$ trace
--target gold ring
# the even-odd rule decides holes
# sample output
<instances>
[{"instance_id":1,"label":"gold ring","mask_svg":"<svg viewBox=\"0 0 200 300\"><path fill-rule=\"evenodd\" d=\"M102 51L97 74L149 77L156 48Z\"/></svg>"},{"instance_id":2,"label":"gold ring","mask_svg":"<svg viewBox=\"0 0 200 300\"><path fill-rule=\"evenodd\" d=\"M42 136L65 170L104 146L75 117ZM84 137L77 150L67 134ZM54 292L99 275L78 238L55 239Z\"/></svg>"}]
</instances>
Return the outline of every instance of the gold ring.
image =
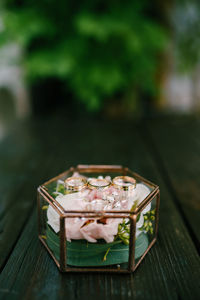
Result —
<instances>
[{"instance_id":1,"label":"gold ring","mask_svg":"<svg viewBox=\"0 0 200 300\"><path fill-rule=\"evenodd\" d=\"M92 189L104 189L110 186L111 183L112 182L106 179L94 178L90 178L92 179L89 179L87 183L89 188Z\"/></svg>"},{"instance_id":2,"label":"gold ring","mask_svg":"<svg viewBox=\"0 0 200 300\"><path fill-rule=\"evenodd\" d=\"M124 190L126 191L131 190L136 188L136 181L133 177L127 176L118 176L113 179L112 184L115 188Z\"/></svg>"},{"instance_id":3,"label":"gold ring","mask_svg":"<svg viewBox=\"0 0 200 300\"><path fill-rule=\"evenodd\" d=\"M85 178L79 177L68 177L65 181L65 185L66 189L73 191L79 191L86 187L87 186L87 182Z\"/></svg>"}]
</instances>

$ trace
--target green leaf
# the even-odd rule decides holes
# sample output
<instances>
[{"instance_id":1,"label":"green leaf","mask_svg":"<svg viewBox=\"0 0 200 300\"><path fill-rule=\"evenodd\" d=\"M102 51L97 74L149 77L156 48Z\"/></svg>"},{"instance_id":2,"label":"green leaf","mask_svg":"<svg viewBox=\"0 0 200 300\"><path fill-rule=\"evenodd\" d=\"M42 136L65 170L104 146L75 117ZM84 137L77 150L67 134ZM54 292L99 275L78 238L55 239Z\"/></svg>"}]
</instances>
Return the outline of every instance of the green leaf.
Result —
<instances>
[{"instance_id":1,"label":"green leaf","mask_svg":"<svg viewBox=\"0 0 200 300\"><path fill-rule=\"evenodd\" d=\"M100 240L96 243L90 243L85 240L73 240L70 242L66 241L67 264L73 266L101 266L112 265L116 264L127 263L129 258L129 246L122 243L122 241L118 240L111 243L107 243L103 240ZM46 237L46 241L49 247L52 251L59 261L60 245L60 240L58 235L47 225ZM148 239L147 234L141 233L136 240L135 251L135 259L139 258L144 253L148 246ZM105 261L104 258L107 252L106 259ZM108 251L109 247L111 249Z\"/></svg>"}]
</instances>

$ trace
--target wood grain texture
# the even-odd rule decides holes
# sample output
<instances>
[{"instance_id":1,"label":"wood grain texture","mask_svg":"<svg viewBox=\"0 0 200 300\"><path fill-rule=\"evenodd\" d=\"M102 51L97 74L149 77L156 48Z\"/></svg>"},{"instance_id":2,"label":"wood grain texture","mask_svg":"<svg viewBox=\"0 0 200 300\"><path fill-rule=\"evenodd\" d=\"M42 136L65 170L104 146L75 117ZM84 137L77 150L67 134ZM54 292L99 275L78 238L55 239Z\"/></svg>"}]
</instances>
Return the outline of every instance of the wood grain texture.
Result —
<instances>
[{"instance_id":1,"label":"wood grain texture","mask_svg":"<svg viewBox=\"0 0 200 300\"><path fill-rule=\"evenodd\" d=\"M0 268L3 268L9 254L12 250L20 235L23 227L32 208L35 201L36 188L43 179L47 176L46 172L46 168L40 166L51 162L48 155L44 161L44 156L47 151L46 145L37 140L37 136L33 133L38 132L29 124L21 125L16 128L15 128L11 135L1 143L0 152L0 187L1 199L0 210L1 214L0 223Z\"/></svg>"},{"instance_id":2,"label":"wood grain texture","mask_svg":"<svg viewBox=\"0 0 200 300\"><path fill-rule=\"evenodd\" d=\"M158 240L134 274L129 275L109 274L61 274L43 246L38 242L35 209L27 209L24 229L18 238L18 230L11 228L14 232L16 243L11 254L2 271L0 281L0 298L5 299L85 299L197 299L200 292L199 278L200 274L200 260L191 236L174 200L151 152L142 132L138 126L124 122L110 122L88 121L83 122L77 121L68 121L64 119L42 120L36 125L32 124L29 134L30 140L34 139L34 145L38 150L35 156L36 166L42 165L42 169L37 167L32 177L32 170L28 167L19 171L29 177L24 185L28 184L31 175L32 185L19 200L19 206L24 203L26 197L31 204L35 201L34 193L27 194L29 189L34 187L43 176L46 180L73 165L80 163L101 164L121 164L129 167L147 178L160 185L161 191L161 199L159 233ZM26 152L28 157L33 155L30 145L30 151ZM9 142L12 146L12 135Z\"/></svg>"},{"instance_id":3,"label":"wood grain texture","mask_svg":"<svg viewBox=\"0 0 200 300\"><path fill-rule=\"evenodd\" d=\"M190 117L184 118L168 119L164 121L152 121L147 123L147 133L150 143L152 146L152 153L157 156L157 164L166 181L179 210L181 212L187 226L190 227L191 233L197 248L200 254L200 232L199 228L200 222L200 145L200 120Z\"/></svg>"}]
</instances>

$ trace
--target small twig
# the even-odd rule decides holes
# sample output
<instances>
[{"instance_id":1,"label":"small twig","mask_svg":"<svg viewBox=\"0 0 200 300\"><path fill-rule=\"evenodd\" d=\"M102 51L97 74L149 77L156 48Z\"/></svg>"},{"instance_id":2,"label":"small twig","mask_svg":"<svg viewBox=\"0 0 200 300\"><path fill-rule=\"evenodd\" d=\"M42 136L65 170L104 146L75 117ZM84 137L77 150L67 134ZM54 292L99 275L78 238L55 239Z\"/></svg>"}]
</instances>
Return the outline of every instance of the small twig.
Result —
<instances>
[{"instance_id":1,"label":"small twig","mask_svg":"<svg viewBox=\"0 0 200 300\"><path fill-rule=\"evenodd\" d=\"M110 249L111 248L108 248L103 258L103 261L106 261L108 253L109 253Z\"/></svg>"}]
</instances>

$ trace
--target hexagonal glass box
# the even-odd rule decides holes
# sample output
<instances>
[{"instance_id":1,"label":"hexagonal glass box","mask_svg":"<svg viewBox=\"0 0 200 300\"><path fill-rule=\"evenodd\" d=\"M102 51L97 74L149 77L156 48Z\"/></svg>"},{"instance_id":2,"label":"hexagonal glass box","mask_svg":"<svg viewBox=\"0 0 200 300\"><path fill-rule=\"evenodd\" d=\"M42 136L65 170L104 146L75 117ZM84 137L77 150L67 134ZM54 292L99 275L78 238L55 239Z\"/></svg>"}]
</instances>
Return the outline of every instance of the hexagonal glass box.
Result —
<instances>
[{"instance_id":1,"label":"hexagonal glass box","mask_svg":"<svg viewBox=\"0 0 200 300\"><path fill-rule=\"evenodd\" d=\"M76 167L72 167L67 171L39 186L38 191L38 218L39 238L54 260L61 272L87 272L91 271L106 272L118 272L129 273L134 271L141 262L156 240L158 228L158 218L160 195L159 187L125 167L109 165L79 165Z\"/></svg>"}]
</instances>

